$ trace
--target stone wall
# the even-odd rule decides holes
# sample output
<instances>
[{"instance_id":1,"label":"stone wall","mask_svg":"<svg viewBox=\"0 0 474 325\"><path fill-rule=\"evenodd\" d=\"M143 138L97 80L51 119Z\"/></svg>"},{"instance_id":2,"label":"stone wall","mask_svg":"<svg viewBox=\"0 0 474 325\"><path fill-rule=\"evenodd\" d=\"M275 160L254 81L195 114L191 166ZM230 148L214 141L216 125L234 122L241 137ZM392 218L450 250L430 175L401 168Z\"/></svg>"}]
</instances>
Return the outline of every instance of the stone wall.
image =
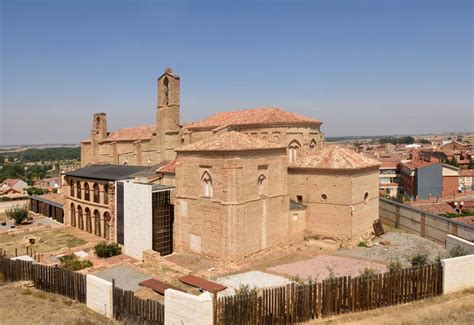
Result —
<instances>
[{"instance_id":1,"label":"stone wall","mask_svg":"<svg viewBox=\"0 0 474 325\"><path fill-rule=\"evenodd\" d=\"M153 234L152 227L152 186L148 185L129 182L124 182L124 196L127 200L124 200L124 253L127 255L139 260L143 260L143 251L152 249Z\"/></svg>"},{"instance_id":2,"label":"stone wall","mask_svg":"<svg viewBox=\"0 0 474 325\"><path fill-rule=\"evenodd\" d=\"M403 229L413 233L420 234L422 237L427 238L442 245L446 244L446 236L450 234L454 235L469 241L474 241L474 225L464 224L460 222L434 214L406 205L385 199L380 199L379 211L380 219L383 223L393 227Z\"/></svg>"},{"instance_id":3,"label":"stone wall","mask_svg":"<svg viewBox=\"0 0 474 325\"><path fill-rule=\"evenodd\" d=\"M286 153L282 148L275 152L253 152L224 155L205 153L201 155L183 153L179 153L176 168L175 240L177 250L189 250L202 254L229 259L242 257L268 247L274 246L288 241L289 223L289 202L287 192ZM205 197L201 180L205 172L212 177L213 197ZM259 193L258 179L262 174L266 178L263 193Z\"/></svg>"},{"instance_id":4,"label":"stone wall","mask_svg":"<svg viewBox=\"0 0 474 325\"><path fill-rule=\"evenodd\" d=\"M320 234L340 238L356 236L372 229L372 221L378 219L378 170L374 169L366 171L350 172L307 170L289 168L289 182L288 189L291 200L297 201L302 200L303 204L307 206L306 213L306 230L314 234ZM367 199L364 198L367 192Z\"/></svg>"},{"instance_id":5,"label":"stone wall","mask_svg":"<svg viewBox=\"0 0 474 325\"><path fill-rule=\"evenodd\" d=\"M460 246L469 254L474 254L474 243L452 235L447 235L446 240L446 249L449 251L458 246Z\"/></svg>"},{"instance_id":6,"label":"stone wall","mask_svg":"<svg viewBox=\"0 0 474 325\"><path fill-rule=\"evenodd\" d=\"M198 296L171 289L167 289L165 292L165 324L170 325L179 325L183 324L196 325L206 325L213 324L213 305L211 293L206 292Z\"/></svg>"},{"instance_id":7,"label":"stone wall","mask_svg":"<svg viewBox=\"0 0 474 325\"><path fill-rule=\"evenodd\" d=\"M106 317L111 318L113 317L113 290L112 283L91 274L88 274L86 280L86 299L87 307L92 310Z\"/></svg>"},{"instance_id":8,"label":"stone wall","mask_svg":"<svg viewBox=\"0 0 474 325\"><path fill-rule=\"evenodd\" d=\"M441 261L443 268L443 294L445 294L465 289L474 287L474 255L467 255L467 256L445 259Z\"/></svg>"}]
</instances>

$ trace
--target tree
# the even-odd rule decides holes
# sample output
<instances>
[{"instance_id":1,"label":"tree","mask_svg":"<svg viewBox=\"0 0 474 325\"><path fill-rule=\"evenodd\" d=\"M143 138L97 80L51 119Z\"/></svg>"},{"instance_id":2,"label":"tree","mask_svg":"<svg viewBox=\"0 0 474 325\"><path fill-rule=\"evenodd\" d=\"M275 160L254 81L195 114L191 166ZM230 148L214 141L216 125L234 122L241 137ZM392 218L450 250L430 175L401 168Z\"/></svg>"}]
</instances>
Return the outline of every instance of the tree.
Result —
<instances>
[{"instance_id":1,"label":"tree","mask_svg":"<svg viewBox=\"0 0 474 325\"><path fill-rule=\"evenodd\" d=\"M15 205L11 208L6 210L5 212L8 217L13 220L14 220L15 224L18 225L22 224L28 217L28 209L27 205L19 206L21 205Z\"/></svg>"},{"instance_id":2,"label":"tree","mask_svg":"<svg viewBox=\"0 0 474 325\"><path fill-rule=\"evenodd\" d=\"M453 155L453 157L449 162L448 160L448 164L455 167L459 167L459 165L455 157Z\"/></svg>"}]
</instances>

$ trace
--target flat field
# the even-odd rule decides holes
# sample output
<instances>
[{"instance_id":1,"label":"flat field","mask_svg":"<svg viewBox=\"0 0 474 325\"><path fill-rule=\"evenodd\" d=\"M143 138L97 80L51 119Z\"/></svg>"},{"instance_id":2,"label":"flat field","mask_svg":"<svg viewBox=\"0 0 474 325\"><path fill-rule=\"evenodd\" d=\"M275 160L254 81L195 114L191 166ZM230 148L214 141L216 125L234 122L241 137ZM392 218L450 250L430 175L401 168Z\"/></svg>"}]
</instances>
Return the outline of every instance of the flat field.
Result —
<instances>
[{"instance_id":1,"label":"flat field","mask_svg":"<svg viewBox=\"0 0 474 325\"><path fill-rule=\"evenodd\" d=\"M18 255L22 255L26 254L26 246L21 244L22 238L26 236L36 236L43 240L43 243L31 246L35 251L43 253L55 251L65 247L71 248L83 245L87 243L85 236L90 236L98 238L92 235L82 232L82 235L78 230L71 227L66 227L62 228L44 229L41 230L23 233L4 235L0 235L0 249L3 249L7 251L7 255L15 255L15 249L18 249Z\"/></svg>"}]
</instances>

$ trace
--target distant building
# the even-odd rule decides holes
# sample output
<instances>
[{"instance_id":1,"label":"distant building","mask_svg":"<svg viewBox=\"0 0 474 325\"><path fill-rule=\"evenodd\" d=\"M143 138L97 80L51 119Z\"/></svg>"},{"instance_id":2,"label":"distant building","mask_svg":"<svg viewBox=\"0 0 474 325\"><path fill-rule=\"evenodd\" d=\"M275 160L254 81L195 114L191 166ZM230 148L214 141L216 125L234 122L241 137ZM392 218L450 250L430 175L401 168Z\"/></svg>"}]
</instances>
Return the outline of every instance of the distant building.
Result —
<instances>
[{"instance_id":1,"label":"distant building","mask_svg":"<svg viewBox=\"0 0 474 325\"><path fill-rule=\"evenodd\" d=\"M466 170L460 170L459 179L458 186L459 184L459 191L463 192L474 191L474 169L468 169Z\"/></svg>"},{"instance_id":2,"label":"distant building","mask_svg":"<svg viewBox=\"0 0 474 325\"><path fill-rule=\"evenodd\" d=\"M423 199L427 199L430 197L441 197L443 189L442 164L436 160L431 161L417 160L413 160L408 162L402 163L400 171L400 179L405 195L415 198Z\"/></svg>"},{"instance_id":3,"label":"distant building","mask_svg":"<svg viewBox=\"0 0 474 325\"><path fill-rule=\"evenodd\" d=\"M400 192L399 184L400 182L400 175L399 168L400 160L387 160L389 161L382 160L381 165L379 169L379 187L381 194L388 195L392 197L396 197Z\"/></svg>"},{"instance_id":4,"label":"distant building","mask_svg":"<svg viewBox=\"0 0 474 325\"><path fill-rule=\"evenodd\" d=\"M22 192L28 187L28 184L22 180L20 179L6 179L0 186L5 187L9 187L13 188Z\"/></svg>"}]
</instances>

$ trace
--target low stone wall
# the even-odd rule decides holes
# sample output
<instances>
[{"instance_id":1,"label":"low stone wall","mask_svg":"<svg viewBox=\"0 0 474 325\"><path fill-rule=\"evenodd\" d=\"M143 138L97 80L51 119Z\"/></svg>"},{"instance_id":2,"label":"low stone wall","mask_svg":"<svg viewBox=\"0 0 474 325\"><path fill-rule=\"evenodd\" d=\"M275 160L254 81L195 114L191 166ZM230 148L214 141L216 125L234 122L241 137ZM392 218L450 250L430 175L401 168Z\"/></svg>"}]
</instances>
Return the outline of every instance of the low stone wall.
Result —
<instances>
[{"instance_id":1,"label":"low stone wall","mask_svg":"<svg viewBox=\"0 0 474 325\"><path fill-rule=\"evenodd\" d=\"M457 246L461 246L468 254L474 254L474 243L452 235L447 235L446 240L446 248L449 252L450 251L455 247Z\"/></svg>"},{"instance_id":2,"label":"low stone wall","mask_svg":"<svg viewBox=\"0 0 474 325\"><path fill-rule=\"evenodd\" d=\"M113 288L112 283L105 280L94 275L88 274L86 279L87 307L92 310L106 317L111 318L113 317Z\"/></svg>"},{"instance_id":3,"label":"low stone wall","mask_svg":"<svg viewBox=\"0 0 474 325\"><path fill-rule=\"evenodd\" d=\"M198 296L171 289L167 289L165 292L165 324L174 325L184 324L195 325L201 325L213 324L213 307L212 296L210 293L206 292Z\"/></svg>"},{"instance_id":4,"label":"low stone wall","mask_svg":"<svg viewBox=\"0 0 474 325\"><path fill-rule=\"evenodd\" d=\"M454 235L469 241L474 241L474 226L443 217L418 209L417 208L381 198L379 206L379 216L382 223L411 232L416 233L423 237L431 240L442 245L445 245L447 235Z\"/></svg>"},{"instance_id":5,"label":"low stone wall","mask_svg":"<svg viewBox=\"0 0 474 325\"><path fill-rule=\"evenodd\" d=\"M445 259L441 261L443 268L443 294L449 293L462 290L468 288L474 287L474 255L467 255L467 256Z\"/></svg>"}]
</instances>

